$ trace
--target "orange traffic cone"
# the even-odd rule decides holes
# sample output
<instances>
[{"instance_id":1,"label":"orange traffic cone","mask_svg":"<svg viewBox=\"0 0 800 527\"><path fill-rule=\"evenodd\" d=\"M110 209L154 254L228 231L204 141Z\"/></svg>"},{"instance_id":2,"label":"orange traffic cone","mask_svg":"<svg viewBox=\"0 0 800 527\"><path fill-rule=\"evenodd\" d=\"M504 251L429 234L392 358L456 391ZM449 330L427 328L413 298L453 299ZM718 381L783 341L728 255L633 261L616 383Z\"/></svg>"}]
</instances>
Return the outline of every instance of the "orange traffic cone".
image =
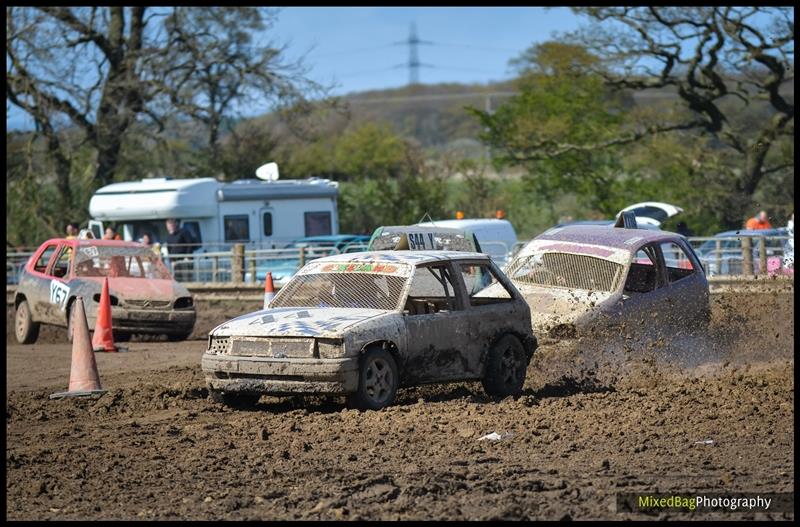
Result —
<instances>
[{"instance_id":1,"label":"orange traffic cone","mask_svg":"<svg viewBox=\"0 0 800 527\"><path fill-rule=\"evenodd\" d=\"M108 279L104 277L104 281L97 314L95 330L92 340L92 346L95 352L116 352L120 350L115 346L113 339L111 307L108 283Z\"/></svg>"},{"instance_id":2,"label":"orange traffic cone","mask_svg":"<svg viewBox=\"0 0 800 527\"><path fill-rule=\"evenodd\" d=\"M51 399L101 394L107 391L102 389L89 335L89 331L82 297L78 297L76 301L71 315L73 332L71 367L69 387L67 392L61 392L50 395Z\"/></svg>"},{"instance_id":3,"label":"orange traffic cone","mask_svg":"<svg viewBox=\"0 0 800 527\"><path fill-rule=\"evenodd\" d=\"M264 298L264 302L263 309L268 309L271 301L275 295L273 281L271 272L267 272L266 277Z\"/></svg>"}]
</instances>

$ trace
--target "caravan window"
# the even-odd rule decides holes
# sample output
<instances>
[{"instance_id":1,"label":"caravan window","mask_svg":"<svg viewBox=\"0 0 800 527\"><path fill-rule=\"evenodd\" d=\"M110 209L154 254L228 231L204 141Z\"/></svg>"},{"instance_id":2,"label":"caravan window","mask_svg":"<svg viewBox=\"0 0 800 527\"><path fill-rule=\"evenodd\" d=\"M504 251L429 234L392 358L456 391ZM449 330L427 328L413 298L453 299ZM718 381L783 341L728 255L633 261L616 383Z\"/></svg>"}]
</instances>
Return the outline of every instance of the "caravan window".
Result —
<instances>
[{"instance_id":1,"label":"caravan window","mask_svg":"<svg viewBox=\"0 0 800 527\"><path fill-rule=\"evenodd\" d=\"M250 241L249 230L249 215L232 215L223 217L225 242Z\"/></svg>"},{"instance_id":2,"label":"caravan window","mask_svg":"<svg viewBox=\"0 0 800 527\"><path fill-rule=\"evenodd\" d=\"M273 231L272 220L272 214L269 212L265 212L263 215L263 235L266 237L272 236Z\"/></svg>"},{"instance_id":3,"label":"caravan window","mask_svg":"<svg viewBox=\"0 0 800 527\"><path fill-rule=\"evenodd\" d=\"M323 212L307 212L304 214L305 222L305 236L307 237L311 236L328 235L332 235L331 222L331 214L328 210Z\"/></svg>"}]
</instances>

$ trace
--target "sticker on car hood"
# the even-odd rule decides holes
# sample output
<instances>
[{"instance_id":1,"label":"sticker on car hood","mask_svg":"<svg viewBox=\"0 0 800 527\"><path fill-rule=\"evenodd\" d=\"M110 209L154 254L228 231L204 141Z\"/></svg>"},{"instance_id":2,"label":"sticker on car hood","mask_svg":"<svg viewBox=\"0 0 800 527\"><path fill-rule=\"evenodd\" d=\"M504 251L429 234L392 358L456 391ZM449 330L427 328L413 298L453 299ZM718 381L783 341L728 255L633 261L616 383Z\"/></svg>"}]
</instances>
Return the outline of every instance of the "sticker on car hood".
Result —
<instances>
[{"instance_id":1,"label":"sticker on car hood","mask_svg":"<svg viewBox=\"0 0 800 527\"><path fill-rule=\"evenodd\" d=\"M357 323L377 316L384 315L391 312L385 310L363 309L329 308L305 308L281 308L264 310L244 315L224 323L213 330L212 335L222 334L236 336L340 336L345 329Z\"/></svg>"}]
</instances>

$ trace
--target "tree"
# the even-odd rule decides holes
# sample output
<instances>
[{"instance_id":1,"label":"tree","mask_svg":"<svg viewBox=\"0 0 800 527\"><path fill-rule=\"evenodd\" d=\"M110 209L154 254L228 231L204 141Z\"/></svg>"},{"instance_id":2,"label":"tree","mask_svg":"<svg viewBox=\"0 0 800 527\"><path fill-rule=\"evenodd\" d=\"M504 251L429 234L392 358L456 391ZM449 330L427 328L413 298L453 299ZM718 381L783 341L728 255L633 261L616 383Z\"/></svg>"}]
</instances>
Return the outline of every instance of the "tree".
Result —
<instances>
[{"instance_id":1,"label":"tree","mask_svg":"<svg viewBox=\"0 0 800 527\"><path fill-rule=\"evenodd\" d=\"M339 207L341 231L370 234L377 225L389 225L415 223L426 213L436 217L444 213L445 191L445 180L426 166L423 154L418 145L395 134L385 124L367 123L304 145L296 145L282 166L282 172L296 178L311 176L333 178L341 182Z\"/></svg>"},{"instance_id":2,"label":"tree","mask_svg":"<svg viewBox=\"0 0 800 527\"><path fill-rule=\"evenodd\" d=\"M501 165L523 165L528 169L526 179L529 192L545 198L545 203L552 203L561 192L577 192L585 201L585 206L614 214L616 205L610 192L612 184L620 169L619 158L612 149L571 148L563 145L585 145L609 140L621 132L630 102L624 93L607 91L601 78L590 70L600 61L581 46L547 41L533 46L512 62L521 73L517 94L492 113L471 109L485 128L482 138L493 148L496 162Z\"/></svg>"},{"instance_id":3,"label":"tree","mask_svg":"<svg viewBox=\"0 0 800 527\"><path fill-rule=\"evenodd\" d=\"M285 48L271 43L259 46L254 43L253 35L273 27L277 17L277 11L237 7L192 9L174 8L164 22L169 41L163 57L164 76L162 90L168 95L171 105L179 112L205 125L212 168L221 168L219 138L224 119L231 117L235 110L244 106L263 104L265 99L272 99L283 109L304 106L306 96L312 93L318 95L324 93L323 87L303 77L307 72L300 62L288 63L283 59Z\"/></svg>"},{"instance_id":4,"label":"tree","mask_svg":"<svg viewBox=\"0 0 800 527\"><path fill-rule=\"evenodd\" d=\"M730 226L738 226L741 216L741 208L747 206L764 178L774 173L793 170L793 156L776 155L777 146L785 140L794 142L794 105L781 89L794 80L793 50L794 38L793 7L604 7L600 8L576 8L575 12L589 16L594 24L572 35L572 39L585 45L597 56L602 57L604 68L593 69L613 87L638 90L666 90L677 95L685 110L675 122L656 120L602 144L580 144L562 145L561 150L584 149L638 141L649 135L672 130L686 130L712 138L732 162L730 181L733 207L727 220ZM766 116L762 112L756 119L740 119L739 115L751 108L766 106Z\"/></svg>"},{"instance_id":5,"label":"tree","mask_svg":"<svg viewBox=\"0 0 800 527\"><path fill-rule=\"evenodd\" d=\"M275 12L260 8L178 7L170 9L145 7L81 7L7 7L7 100L33 117L38 133L47 139L48 151L53 159L59 193L65 204L69 202L71 153L65 146L60 131L73 126L81 131L83 140L95 151L94 183L99 186L112 183L127 133L136 122L157 123L162 130L166 121L184 116L199 120L208 127L208 141L215 150L220 125L239 105L263 96L264 101L296 102L308 87L315 86L302 77L302 70L282 62L282 49L256 43L252 35L269 28Z\"/></svg>"}]
</instances>

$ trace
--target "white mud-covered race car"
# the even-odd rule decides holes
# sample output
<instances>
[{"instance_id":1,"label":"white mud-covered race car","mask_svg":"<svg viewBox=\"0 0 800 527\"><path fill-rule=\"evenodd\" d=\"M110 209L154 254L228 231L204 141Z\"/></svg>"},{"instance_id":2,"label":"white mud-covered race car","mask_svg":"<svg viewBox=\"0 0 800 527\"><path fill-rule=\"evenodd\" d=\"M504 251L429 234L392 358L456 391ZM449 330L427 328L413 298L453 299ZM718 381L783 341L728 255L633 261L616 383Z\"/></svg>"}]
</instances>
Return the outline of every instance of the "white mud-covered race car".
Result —
<instances>
[{"instance_id":1,"label":"white mud-covered race car","mask_svg":"<svg viewBox=\"0 0 800 527\"><path fill-rule=\"evenodd\" d=\"M537 344L531 330L530 310L516 288L485 254L447 251L377 251L332 256L315 260L300 270L272 301L269 308L230 320L212 330L202 364L212 399L231 405L255 404L262 393L280 395L300 393L349 395L352 404L361 408L378 409L392 404L398 387L428 383L481 379L488 394L502 396L520 393L528 365Z\"/></svg>"}]
</instances>

